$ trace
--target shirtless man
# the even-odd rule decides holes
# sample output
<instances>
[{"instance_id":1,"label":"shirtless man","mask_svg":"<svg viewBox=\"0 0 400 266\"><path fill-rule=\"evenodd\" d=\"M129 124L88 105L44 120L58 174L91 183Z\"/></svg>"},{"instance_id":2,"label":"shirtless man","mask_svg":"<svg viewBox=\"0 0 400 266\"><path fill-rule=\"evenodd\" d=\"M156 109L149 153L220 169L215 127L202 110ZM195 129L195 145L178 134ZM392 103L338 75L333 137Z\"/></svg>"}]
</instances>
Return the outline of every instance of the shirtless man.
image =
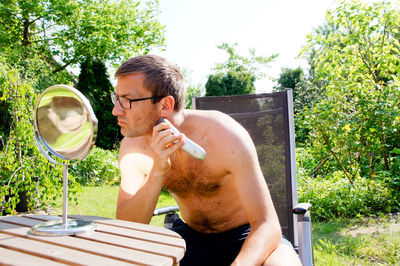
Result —
<instances>
[{"instance_id":1,"label":"shirtless man","mask_svg":"<svg viewBox=\"0 0 400 266\"><path fill-rule=\"evenodd\" d=\"M136 222L149 223L163 186L169 191L179 206L183 221L174 224L173 230L181 234L187 244L185 256L181 262L182 265L267 265L298 265L300 262L294 250L280 243L282 236L279 222L259 165L254 145L246 130L226 114L215 111L189 110L183 109L184 97L184 88L183 79L177 67L159 56L145 55L132 58L121 65L115 74L118 80L113 98L114 106L113 115L117 117L124 138L121 143L119 158L121 174L121 182L117 205L117 218ZM204 160L195 159L180 149L184 143L183 134L198 144L204 148L207 154ZM155 124L162 117L167 118L182 134L172 134L167 123Z\"/></svg>"}]
</instances>

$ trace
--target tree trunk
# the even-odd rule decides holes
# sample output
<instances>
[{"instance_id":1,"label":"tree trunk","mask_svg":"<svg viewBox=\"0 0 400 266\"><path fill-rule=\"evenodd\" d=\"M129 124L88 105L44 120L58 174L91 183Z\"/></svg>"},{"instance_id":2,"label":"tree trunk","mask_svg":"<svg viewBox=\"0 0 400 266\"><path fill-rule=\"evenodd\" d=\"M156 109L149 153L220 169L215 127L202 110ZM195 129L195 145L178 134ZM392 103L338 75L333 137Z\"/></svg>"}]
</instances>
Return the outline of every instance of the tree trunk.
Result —
<instances>
[{"instance_id":1,"label":"tree trunk","mask_svg":"<svg viewBox=\"0 0 400 266\"><path fill-rule=\"evenodd\" d=\"M29 15L26 15L23 20L23 36L22 45L25 47L29 46L30 42L29 38L30 36L30 26Z\"/></svg>"}]
</instances>

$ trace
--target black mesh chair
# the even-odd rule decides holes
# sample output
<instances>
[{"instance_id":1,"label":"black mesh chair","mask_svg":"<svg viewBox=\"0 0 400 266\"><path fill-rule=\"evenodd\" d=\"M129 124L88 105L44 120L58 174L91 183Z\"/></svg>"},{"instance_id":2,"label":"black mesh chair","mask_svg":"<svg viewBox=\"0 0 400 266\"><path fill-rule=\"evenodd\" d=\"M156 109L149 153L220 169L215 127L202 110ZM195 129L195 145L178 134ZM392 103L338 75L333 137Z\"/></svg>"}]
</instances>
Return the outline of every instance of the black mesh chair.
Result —
<instances>
[{"instance_id":1,"label":"black mesh chair","mask_svg":"<svg viewBox=\"0 0 400 266\"><path fill-rule=\"evenodd\" d=\"M283 234L292 244L298 253L303 265L312 265L313 261L311 237L311 225L310 214L308 210L311 205L307 203L297 204L297 190L293 108L292 90L288 90L280 92L233 96L198 97L193 99L193 109L218 110L231 116L247 130L252 138L257 150L259 161L278 215ZM178 208L173 206L155 210L155 214L167 213L165 227L169 224L173 214Z\"/></svg>"}]
</instances>

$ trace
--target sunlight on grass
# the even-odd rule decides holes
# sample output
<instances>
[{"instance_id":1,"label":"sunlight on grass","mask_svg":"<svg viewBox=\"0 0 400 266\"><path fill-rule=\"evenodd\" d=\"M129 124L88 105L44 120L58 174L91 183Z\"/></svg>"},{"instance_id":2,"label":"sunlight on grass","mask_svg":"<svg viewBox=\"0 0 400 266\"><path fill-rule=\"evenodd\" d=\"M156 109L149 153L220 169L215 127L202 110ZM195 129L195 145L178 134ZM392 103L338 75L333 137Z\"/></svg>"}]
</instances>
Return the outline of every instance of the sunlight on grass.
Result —
<instances>
[{"instance_id":1,"label":"sunlight on grass","mask_svg":"<svg viewBox=\"0 0 400 266\"><path fill-rule=\"evenodd\" d=\"M361 218L363 219L346 220L344 219L322 223L313 222L313 244L315 265L400 265L400 231L396 231L390 228L389 223L387 218ZM354 230L360 231L354 234Z\"/></svg>"},{"instance_id":2,"label":"sunlight on grass","mask_svg":"<svg viewBox=\"0 0 400 266\"><path fill-rule=\"evenodd\" d=\"M86 187L82 187L83 191L78 200L78 205L74 205L73 202L69 202L68 209L68 214L79 215L87 215L98 216L115 219L116 207L119 186L88 186ZM56 210L57 214L62 214L62 197L57 202Z\"/></svg>"},{"instance_id":3,"label":"sunlight on grass","mask_svg":"<svg viewBox=\"0 0 400 266\"><path fill-rule=\"evenodd\" d=\"M73 202L69 202L68 210L68 214L75 215L86 215L97 216L115 219L116 215L116 205L118 194L119 186L88 186L86 187L82 187L83 191L78 200L78 205L74 205ZM172 197L168 192L162 191L158 201L157 208L162 207L176 205L175 201ZM150 224L158 226L163 226L164 215L163 215L153 217ZM62 198L59 198L56 203L56 208L55 210L57 215L62 215Z\"/></svg>"}]
</instances>

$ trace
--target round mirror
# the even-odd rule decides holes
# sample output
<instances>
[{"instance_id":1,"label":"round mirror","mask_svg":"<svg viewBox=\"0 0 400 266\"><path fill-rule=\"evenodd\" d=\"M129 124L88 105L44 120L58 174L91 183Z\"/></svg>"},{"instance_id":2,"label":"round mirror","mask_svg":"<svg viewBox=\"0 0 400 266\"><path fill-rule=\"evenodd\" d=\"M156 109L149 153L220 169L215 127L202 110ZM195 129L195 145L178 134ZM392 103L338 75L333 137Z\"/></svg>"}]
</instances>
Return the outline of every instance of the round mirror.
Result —
<instances>
[{"instance_id":1,"label":"round mirror","mask_svg":"<svg viewBox=\"0 0 400 266\"><path fill-rule=\"evenodd\" d=\"M77 234L86 232L94 229L94 222L90 221L74 220L68 220L67 210L68 194L68 164L59 162L51 157L49 152L60 159L65 160L82 160L90 151L94 145L97 133L97 126L98 122L91 106L86 97L79 91L69 86L63 85L54 85L43 91L38 100L34 113L34 132L37 145L41 151L51 162L63 165L63 216L62 221L50 221L41 223L32 227L30 233L34 235L48 236Z\"/></svg>"},{"instance_id":2,"label":"round mirror","mask_svg":"<svg viewBox=\"0 0 400 266\"><path fill-rule=\"evenodd\" d=\"M77 90L71 87L64 85L55 85L46 89L40 96L35 110L34 125L35 134L38 140L39 144L44 146L46 150L50 152L57 157L64 160L81 160L86 156L94 145L97 133L97 120L87 98Z\"/></svg>"}]
</instances>

